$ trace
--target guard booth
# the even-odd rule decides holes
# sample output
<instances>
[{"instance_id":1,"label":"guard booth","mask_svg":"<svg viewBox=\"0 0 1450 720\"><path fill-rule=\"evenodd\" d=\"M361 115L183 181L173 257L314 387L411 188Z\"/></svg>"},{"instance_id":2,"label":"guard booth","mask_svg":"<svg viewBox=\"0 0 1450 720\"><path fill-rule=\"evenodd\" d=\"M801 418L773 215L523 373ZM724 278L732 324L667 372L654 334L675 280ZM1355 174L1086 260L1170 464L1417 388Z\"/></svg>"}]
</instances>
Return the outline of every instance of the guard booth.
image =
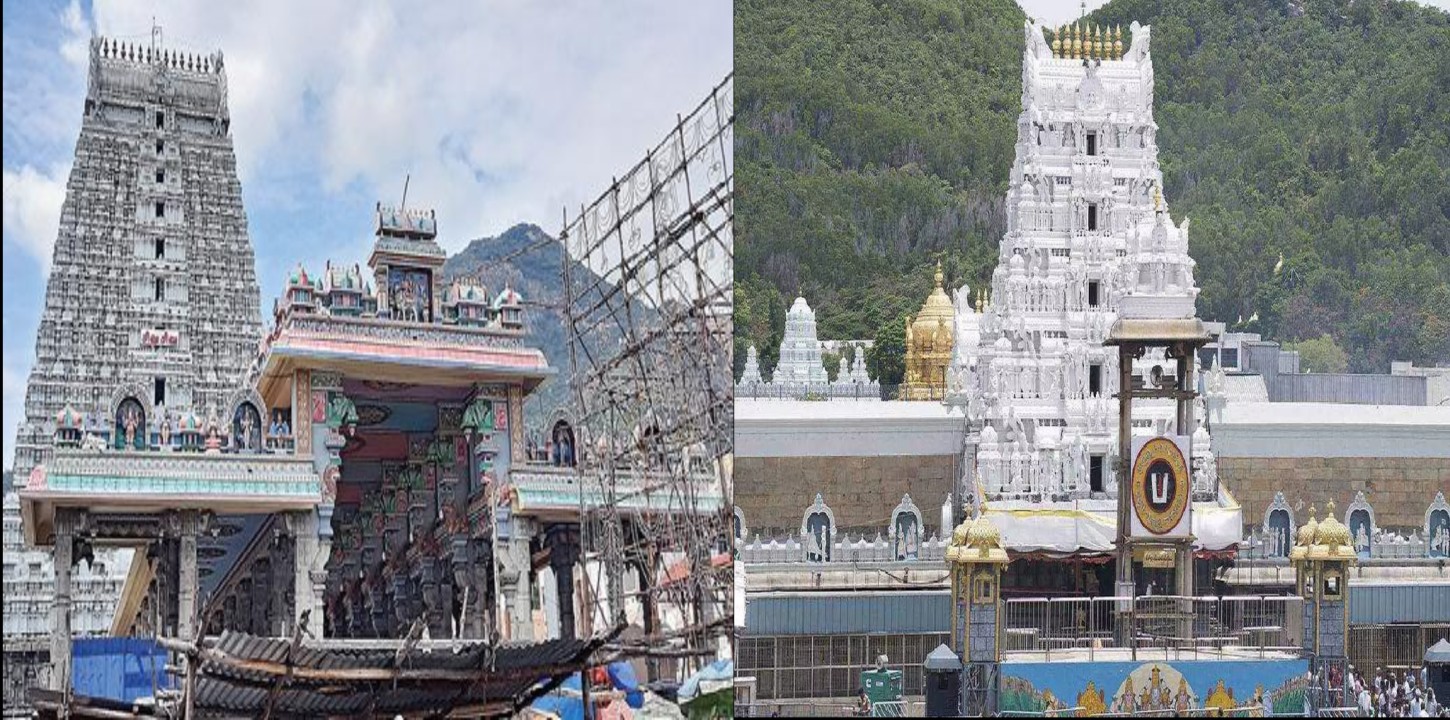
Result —
<instances>
[{"instance_id":1,"label":"guard booth","mask_svg":"<svg viewBox=\"0 0 1450 720\"><path fill-rule=\"evenodd\" d=\"M962 663L957 655L945 644L941 644L928 655L923 665L925 690L925 714L929 717L945 717L958 716L960 712Z\"/></svg>"},{"instance_id":2,"label":"guard booth","mask_svg":"<svg viewBox=\"0 0 1450 720\"><path fill-rule=\"evenodd\" d=\"M1427 679L1427 683L1434 691L1436 697L1441 699L1442 705L1450 696L1450 639L1442 638L1425 652L1424 659Z\"/></svg>"}]
</instances>

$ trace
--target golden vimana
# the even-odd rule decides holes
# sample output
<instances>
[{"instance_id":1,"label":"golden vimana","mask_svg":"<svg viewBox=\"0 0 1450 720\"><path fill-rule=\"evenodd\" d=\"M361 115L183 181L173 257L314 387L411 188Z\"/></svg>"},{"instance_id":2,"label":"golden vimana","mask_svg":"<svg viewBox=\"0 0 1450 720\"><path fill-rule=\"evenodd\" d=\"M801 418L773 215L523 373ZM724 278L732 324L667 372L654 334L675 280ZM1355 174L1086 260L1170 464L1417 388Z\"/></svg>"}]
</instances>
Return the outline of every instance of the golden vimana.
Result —
<instances>
[{"instance_id":1,"label":"golden vimana","mask_svg":"<svg viewBox=\"0 0 1450 720\"><path fill-rule=\"evenodd\" d=\"M1051 47L1055 58L1080 59L1116 60L1122 59L1124 49L1122 27L1105 28L1095 25L1085 26L1078 24L1061 26L1053 32Z\"/></svg>"}]
</instances>

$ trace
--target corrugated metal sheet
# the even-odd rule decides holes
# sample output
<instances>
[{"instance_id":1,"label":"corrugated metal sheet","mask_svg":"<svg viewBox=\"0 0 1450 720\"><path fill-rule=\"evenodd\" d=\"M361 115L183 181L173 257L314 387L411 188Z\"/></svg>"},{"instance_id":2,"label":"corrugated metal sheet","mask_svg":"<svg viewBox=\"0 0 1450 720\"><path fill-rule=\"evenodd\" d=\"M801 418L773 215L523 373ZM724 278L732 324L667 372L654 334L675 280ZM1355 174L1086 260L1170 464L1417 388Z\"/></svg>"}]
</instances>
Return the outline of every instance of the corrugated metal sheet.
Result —
<instances>
[{"instance_id":1,"label":"corrugated metal sheet","mask_svg":"<svg viewBox=\"0 0 1450 720\"><path fill-rule=\"evenodd\" d=\"M950 631L950 600L948 591L927 591L848 593L804 593L752 596L747 598L745 635L877 634L941 633Z\"/></svg>"},{"instance_id":2,"label":"corrugated metal sheet","mask_svg":"<svg viewBox=\"0 0 1450 720\"><path fill-rule=\"evenodd\" d=\"M760 636L789 635L892 634L942 633L950 631L950 600L948 591L904 591L894 592L772 594L748 597L744 634ZM1433 584L1353 585L1350 605L1351 625L1369 625L1400 623L1450 623L1450 583Z\"/></svg>"},{"instance_id":3,"label":"corrugated metal sheet","mask_svg":"<svg viewBox=\"0 0 1450 720\"><path fill-rule=\"evenodd\" d=\"M1450 622L1450 583L1417 583L1413 584L1377 585L1352 585L1350 604L1350 621L1352 625L1367 625L1401 623L1441 623Z\"/></svg>"},{"instance_id":4,"label":"corrugated metal sheet","mask_svg":"<svg viewBox=\"0 0 1450 720\"><path fill-rule=\"evenodd\" d=\"M1391 405L1426 405L1427 386L1425 378L1405 376L1311 373L1313 374L1279 375L1269 384L1270 399L1276 402L1325 402Z\"/></svg>"}]
</instances>

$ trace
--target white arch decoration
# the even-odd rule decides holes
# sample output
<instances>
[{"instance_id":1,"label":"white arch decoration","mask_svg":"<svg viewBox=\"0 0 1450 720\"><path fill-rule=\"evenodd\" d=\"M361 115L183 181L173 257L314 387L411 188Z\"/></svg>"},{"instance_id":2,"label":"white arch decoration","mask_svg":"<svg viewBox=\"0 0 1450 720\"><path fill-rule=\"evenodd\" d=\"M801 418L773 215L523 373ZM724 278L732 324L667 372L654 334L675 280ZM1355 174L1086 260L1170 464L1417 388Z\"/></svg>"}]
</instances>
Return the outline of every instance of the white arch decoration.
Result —
<instances>
[{"instance_id":1,"label":"white arch decoration","mask_svg":"<svg viewBox=\"0 0 1450 720\"><path fill-rule=\"evenodd\" d=\"M812 544L813 539L808 526L810 518L817 514L824 514L828 520L827 536L824 540L824 547L819 547L819 553L822 561L829 561L832 556L832 545L836 537L837 527L833 512L829 506L824 503L822 494L818 493L812 505L807 508L803 515L800 530L804 557L808 560L813 553Z\"/></svg>"}]
</instances>

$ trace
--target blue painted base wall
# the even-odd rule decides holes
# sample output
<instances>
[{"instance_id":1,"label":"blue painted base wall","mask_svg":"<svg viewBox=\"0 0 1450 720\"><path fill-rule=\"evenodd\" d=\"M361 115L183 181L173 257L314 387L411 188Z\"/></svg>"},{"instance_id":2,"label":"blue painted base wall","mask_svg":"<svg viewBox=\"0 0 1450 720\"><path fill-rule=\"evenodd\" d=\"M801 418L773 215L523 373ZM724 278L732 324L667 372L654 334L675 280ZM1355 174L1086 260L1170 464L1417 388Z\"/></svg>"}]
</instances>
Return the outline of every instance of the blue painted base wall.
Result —
<instances>
[{"instance_id":1,"label":"blue painted base wall","mask_svg":"<svg viewBox=\"0 0 1450 720\"><path fill-rule=\"evenodd\" d=\"M1082 707L1099 712L1124 712L1147 709L1178 709L1245 706L1266 697L1270 711L1276 714L1302 714L1308 660L1225 660L1219 661L1149 662L1059 662L1003 663L1000 710L1037 711ZM1131 686L1132 698L1127 697Z\"/></svg>"}]
</instances>

